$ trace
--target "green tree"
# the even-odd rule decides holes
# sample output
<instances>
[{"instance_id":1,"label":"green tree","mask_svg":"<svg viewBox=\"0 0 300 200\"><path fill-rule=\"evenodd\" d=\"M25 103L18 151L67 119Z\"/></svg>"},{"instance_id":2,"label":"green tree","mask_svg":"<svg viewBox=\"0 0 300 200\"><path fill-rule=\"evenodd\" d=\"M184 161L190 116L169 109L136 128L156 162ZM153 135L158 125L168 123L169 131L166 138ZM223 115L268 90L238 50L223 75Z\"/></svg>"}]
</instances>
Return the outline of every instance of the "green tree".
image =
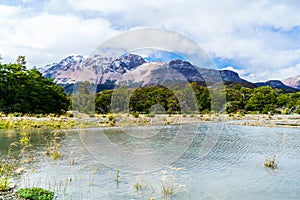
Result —
<instances>
[{"instance_id":1,"label":"green tree","mask_svg":"<svg viewBox=\"0 0 300 200\"><path fill-rule=\"evenodd\" d=\"M46 79L38 70L34 69L27 70L25 64L26 64L25 57L19 57L16 63L10 64L0 64L0 91L1 95L0 100L0 108L2 112L10 113L14 112L29 113L59 113L63 110L67 110L69 106L70 102L62 87L61 87L54 83L52 79Z\"/></svg>"},{"instance_id":2,"label":"green tree","mask_svg":"<svg viewBox=\"0 0 300 200\"><path fill-rule=\"evenodd\" d=\"M111 111L111 100L113 92L113 90L104 90L97 94L96 99L96 111L97 113L101 113L103 114L107 113Z\"/></svg>"},{"instance_id":3,"label":"green tree","mask_svg":"<svg viewBox=\"0 0 300 200\"><path fill-rule=\"evenodd\" d=\"M248 101L245 107L246 110L251 111L258 111L261 113L267 113L271 111L274 112L276 108L276 95L273 89L269 86L265 86L263 87L255 88L251 97Z\"/></svg>"}]
</instances>

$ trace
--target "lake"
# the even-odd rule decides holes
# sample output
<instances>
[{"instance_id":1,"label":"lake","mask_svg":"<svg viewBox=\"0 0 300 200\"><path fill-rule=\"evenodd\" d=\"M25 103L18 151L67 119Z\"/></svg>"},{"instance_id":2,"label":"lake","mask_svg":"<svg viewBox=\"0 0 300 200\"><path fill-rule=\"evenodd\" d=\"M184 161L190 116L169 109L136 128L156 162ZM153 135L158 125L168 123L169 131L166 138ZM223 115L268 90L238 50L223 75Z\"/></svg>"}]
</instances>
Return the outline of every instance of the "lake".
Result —
<instances>
[{"instance_id":1,"label":"lake","mask_svg":"<svg viewBox=\"0 0 300 200\"><path fill-rule=\"evenodd\" d=\"M295 128L274 128L230 125L225 123L203 123L190 125L172 126L160 126L121 128L115 127L65 131L55 134L47 130L30 130L31 146L25 150L22 159L26 160L30 155L34 155L34 161L30 163L23 162L27 172L13 178L22 187L40 186L53 190L58 194L57 199L152 199L191 199L195 200L204 199L257 199L299 199L300 195L300 130ZM2 156L7 154L8 145L13 142L18 141L25 132L13 130L0 130L0 152ZM55 160L50 156L45 155L46 149L54 139L61 157ZM278 159L278 169L273 170L264 167L264 162L267 157L273 157L275 154ZM164 195L163 188L168 191Z\"/></svg>"}]
</instances>

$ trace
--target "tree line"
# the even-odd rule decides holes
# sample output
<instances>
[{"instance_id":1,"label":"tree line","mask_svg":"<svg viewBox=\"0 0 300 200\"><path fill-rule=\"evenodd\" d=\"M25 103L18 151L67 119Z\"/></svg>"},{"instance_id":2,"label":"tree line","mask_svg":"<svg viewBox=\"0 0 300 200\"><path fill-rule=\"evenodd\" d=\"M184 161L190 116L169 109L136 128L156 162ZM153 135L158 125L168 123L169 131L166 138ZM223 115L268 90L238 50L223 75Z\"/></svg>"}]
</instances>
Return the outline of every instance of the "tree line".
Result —
<instances>
[{"instance_id":1,"label":"tree line","mask_svg":"<svg viewBox=\"0 0 300 200\"><path fill-rule=\"evenodd\" d=\"M199 85L196 83L191 83L182 88L169 89L163 86L149 86L136 89L122 87L117 90L104 90L97 94L95 98L95 108L97 113L106 113L112 110L111 106L121 109L115 112L128 111L132 113L138 113L149 114L154 105L158 105L158 111L170 114L181 113L190 113L194 112L203 113L211 113L212 102L211 98L213 90L209 90L207 87ZM300 92L294 93L285 93L279 89L275 89L269 86L258 87L251 89L238 84L234 86L225 88L213 95L219 95L221 99L224 95L226 99L223 106L224 110L221 112L230 113L262 113L260 114L274 113L283 114L296 113L300 114ZM191 98L190 94L194 95L195 101L189 102ZM130 105L121 105L120 103L128 101ZM117 99L117 106L111 99ZM124 107L130 110L122 109ZM187 91L192 90L192 92Z\"/></svg>"}]
</instances>

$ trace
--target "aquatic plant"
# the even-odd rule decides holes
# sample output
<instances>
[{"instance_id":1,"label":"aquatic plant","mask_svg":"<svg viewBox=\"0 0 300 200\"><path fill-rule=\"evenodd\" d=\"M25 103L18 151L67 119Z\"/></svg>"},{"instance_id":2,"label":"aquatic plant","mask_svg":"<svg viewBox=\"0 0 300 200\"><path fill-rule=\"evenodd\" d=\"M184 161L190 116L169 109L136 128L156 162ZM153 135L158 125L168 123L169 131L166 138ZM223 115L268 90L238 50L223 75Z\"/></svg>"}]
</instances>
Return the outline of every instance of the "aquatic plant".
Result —
<instances>
[{"instance_id":1,"label":"aquatic plant","mask_svg":"<svg viewBox=\"0 0 300 200\"><path fill-rule=\"evenodd\" d=\"M7 155L4 156L0 158L0 191L7 191L11 189L11 184L12 182L10 180L11 175L13 174L15 169L19 167L21 163L20 159L20 155L24 148L24 147L17 153L19 154L12 154L11 152L13 147L20 147L20 143L18 142L14 142L9 145L8 151Z\"/></svg>"},{"instance_id":2,"label":"aquatic plant","mask_svg":"<svg viewBox=\"0 0 300 200\"><path fill-rule=\"evenodd\" d=\"M120 170L118 166L116 169L116 178L115 179L118 184L119 181L120 175L119 177Z\"/></svg>"},{"instance_id":3,"label":"aquatic plant","mask_svg":"<svg viewBox=\"0 0 300 200\"><path fill-rule=\"evenodd\" d=\"M134 185L134 187L136 190L137 191L141 189L142 189L142 185L138 182L137 181Z\"/></svg>"},{"instance_id":4,"label":"aquatic plant","mask_svg":"<svg viewBox=\"0 0 300 200\"><path fill-rule=\"evenodd\" d=\"M170 196L174 195L174 187L173 183L170 183L166 181L163 181L162 184L162 189L163 195L165 199L168 199L168 196Z\"/></svg>"},{"instance_id":5,"label":"aquatic plant","mask_svg":"<svg viewBox=\"0 0 300 200\"><path fill-rule=\"evenodd\" d=\"M176 172L181 170L185 170L183 168L169 167L172 171L171 172L173 173L169 174L168 173L168 172L163 170L161 180L162 178L162 185L161 187L164 199L167 199L171 196L173 196L180 192L187 191L185 185L177 183L176 180Z\"/></svg>"},{"instance_id":6,"label":"aquatic plant","mask_svg":"<svg viewBox=\"0 0 300 200\"><path fill-rule=\"evenodd\" d=\"M38 188L34 187L32 188L23 188L18 190L17 192L19 197L31 200L50 200L54 199L54 192L41 188Z\"/></svg>"},{"instance_id":7,"label":"aquatic plant","mask_svg":"<svg viewBox=\"0 0 300 200\"><path fill-rule=\"evenodd\" d=\"M48 143L45 151L45 155L50 156L55 160L61 157L61 154L59 152L59 148L60 146L59 141L61 140L60 133L61 132L52 132L52 136L49 138L51 139L46 142Z\"/></svg>"},{"instance_id":8,"label":"aquatic plant","mask_svg":"<svg viewBox=\"0 0 300 200\"><path fill-rule=\"evenodd\" d=\"M273 158L269 158L267 157L264 163L264 166L268 168L275 169L278 167L278 164L276 155L274 155Z\"/></svg>"},{"instance_id":9,"label":"aquatic plant","mask_svg":"<svg viewBox=\"0 0 300 200\"><path fill-rule=\"evenodd\" d=\"M22 146L24 146L29 145L30 139L28 136L23 136L25 137L21 137L19 141Z\"/></svg>"},{"instance_id":10,"label":"aquatic plant","mask_svg":"<svg viewBox=\"0 0 300 200\"><path fill-rule=\"evenodd\" d=\"M142 180L144 179L137 179L136 183L134 184L134 188L135 188L137 192L142 189L147 187L146 186L147 184Z\"/></svg>"}]
</instances>

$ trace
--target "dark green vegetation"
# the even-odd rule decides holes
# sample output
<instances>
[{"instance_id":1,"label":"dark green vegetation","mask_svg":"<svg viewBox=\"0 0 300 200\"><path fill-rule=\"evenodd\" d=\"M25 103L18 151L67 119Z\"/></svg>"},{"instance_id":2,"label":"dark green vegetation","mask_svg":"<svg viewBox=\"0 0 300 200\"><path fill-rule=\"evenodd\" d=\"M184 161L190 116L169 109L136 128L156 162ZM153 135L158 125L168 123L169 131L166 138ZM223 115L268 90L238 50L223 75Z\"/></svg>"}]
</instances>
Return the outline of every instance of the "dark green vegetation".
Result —
<instances>
[{"instance_id":1,"label":"dark green vegetation","mask_svg":"<svg viewBox=\"0 0 300 200\"><path fill-rule=\"evenodd\" d=\"M21 188L23 189L19 189L18 192L19 197L24 198L27 200L52 200L54 197L54 192L47 190L46 190L42 188Z\"/></svg>"},{"instance_id":2,"label":"dark green vegetation","mask_svg":"<svg viewBox=\"0 0 300 200\"><path fill-rule=\"evenodd\" d=\"M109 90L105 90L96 95L96 111L99 113L108 113L111 109L111 99L114 94L119 93L116 98L120 99L121 95L120 94L124 94L123 99L129 98L129 110L132 114L139 113L147 114L151 113L150 107L152 110L154 105L160 105L156 111L156 113L162 112L164 111L169 114L182 113L182 106L189 106L184 109L188 112L197 111L201 113L207 113L211 112L211 105L210 92L206 87L197 85L196 83L192 83L183 88L178 88L174 90L171 90L162 86L150 86L136 89L132 89L123 87L117 91ZM300 92L296 93L283 93L283 91L279 89L274 89L268 86L259 87L254 89L243 87L241 85L237 85L230 88L225 88L225 91L222 91L216 94L221 96L226 94L226 104L224 105L227 113L260 113L265 114L269 112L283 114L296 113L300 113ZM193 89L196 99L196 110L193 106L193 103L189 102L193 97L187 95L189 90ZM119 109L127 105L118 105ZM125 94L133 94L130 96ZM121 103L125 101L117 101ZM117 111L123 111L122 109ZM180 98L180 103L178 100Z\"/></svg>"},{"instance_id":3,"label":"dark green vegetation","mask_svg":"<svg viewBox=\"0 0 300 200\"><path fill-rule=\"evenodd\" d=\"M36 69L32 69L28 70L25 65L26 63L24 56L19 56L16 63L10 64L0 64L0 111L6 113L12 113L16 112L23 113L59 113L63 110L67 110L70 104L70 101L63 89L63 88L55 84L52 79L48 79L42 76L42 74Z\"/></svg>"},{"instance_id":4,"label":"dark green vegetation","mask_svg":"<svg viewBox=\"0 0 300 200\"><path fill-rule=\"evenodd\" d=\"M226 109L227 113L245 112L248 113L261 113L266 114L270 112L275 113L281 114L300 113L300 92L294 93L283 93L283 91L279 89L274 89L269 86L265 86L252 89L243 87L242 88L239 84L234 87L230 88L226 88L226 99L227 97Z\"/></svg>"}]
</instances>

